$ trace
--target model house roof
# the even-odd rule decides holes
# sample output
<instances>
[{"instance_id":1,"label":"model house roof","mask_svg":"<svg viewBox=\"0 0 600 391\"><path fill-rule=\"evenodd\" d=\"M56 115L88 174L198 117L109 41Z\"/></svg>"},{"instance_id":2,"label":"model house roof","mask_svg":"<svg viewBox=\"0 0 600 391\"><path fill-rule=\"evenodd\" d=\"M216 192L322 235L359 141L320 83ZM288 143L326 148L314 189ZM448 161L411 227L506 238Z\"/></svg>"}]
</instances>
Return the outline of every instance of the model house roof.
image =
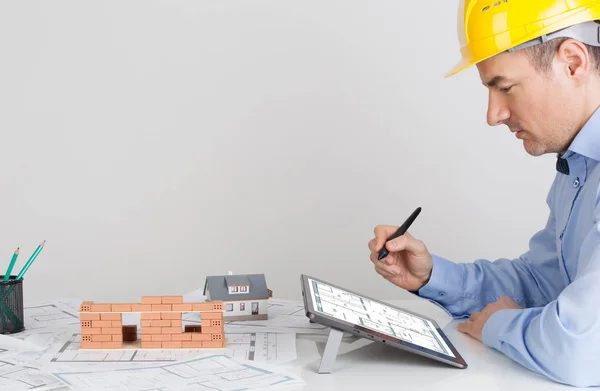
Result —
<instances>
[{"instance_id":1,"label":"model house roof","mask_svg":"<svg viewBox=\"0 0 600 391\"><path fill-rule=\"evenodd\" d=\"M236 300L269 299L269 291L267 287L265 274L247 274L245 275L233 275L211 276L206 278L204 290L204 296L209 292L211 300L221 300L225 301L232 300ZM229 293L229 286L248 286L247 292L237 293Z\"/></svg>"}]
</instances>

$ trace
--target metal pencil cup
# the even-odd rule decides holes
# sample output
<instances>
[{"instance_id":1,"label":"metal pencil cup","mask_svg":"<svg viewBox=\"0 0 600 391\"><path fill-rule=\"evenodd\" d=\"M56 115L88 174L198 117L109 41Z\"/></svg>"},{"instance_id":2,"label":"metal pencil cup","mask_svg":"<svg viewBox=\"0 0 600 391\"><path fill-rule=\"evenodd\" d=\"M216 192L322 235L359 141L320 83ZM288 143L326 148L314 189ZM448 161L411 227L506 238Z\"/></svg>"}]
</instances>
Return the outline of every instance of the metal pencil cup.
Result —
<instances>
[{"instance_id":1,"label":"metal pencil cup","mask_svg":"<svg viewBox=\"0 0 600 391\"><path fill-rule=\"evenodd\" d=\"M24 330L24 315L23 292L23 279L15 280L16 276L12 276L7 282L3 282L4 276L0 276L0 334L11 334L20 332Z\"/></svg>"}]
</instances>

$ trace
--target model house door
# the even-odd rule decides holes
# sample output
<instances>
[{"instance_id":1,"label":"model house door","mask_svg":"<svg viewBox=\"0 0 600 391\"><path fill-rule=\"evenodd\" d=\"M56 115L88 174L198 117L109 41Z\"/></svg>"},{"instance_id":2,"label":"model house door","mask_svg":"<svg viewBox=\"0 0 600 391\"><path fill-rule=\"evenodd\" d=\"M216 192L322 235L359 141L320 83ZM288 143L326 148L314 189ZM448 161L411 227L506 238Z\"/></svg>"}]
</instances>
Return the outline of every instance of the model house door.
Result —
<instances>
[{"instance_id":1,"label":"model house door","mask_svg":"<svg viewBox=\"0 0 600 391\"><path fill-rule=\"evenodd\" d=\"M253 315L257 315L259 313L259 309L258 302L252 302L251 308L252 312Z\"/></svg>"}]
</instances>

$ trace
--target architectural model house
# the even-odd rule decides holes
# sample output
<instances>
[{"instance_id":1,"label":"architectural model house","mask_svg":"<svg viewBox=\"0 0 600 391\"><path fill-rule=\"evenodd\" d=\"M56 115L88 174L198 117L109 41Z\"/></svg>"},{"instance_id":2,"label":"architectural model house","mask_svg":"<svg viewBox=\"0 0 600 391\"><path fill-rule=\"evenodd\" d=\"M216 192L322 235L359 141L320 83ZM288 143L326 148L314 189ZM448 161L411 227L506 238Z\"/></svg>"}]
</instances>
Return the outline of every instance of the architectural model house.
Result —
<instances>
[{"instance_id":1,"label":"architectural model house","mask_svg":"<svg viewBox=\"0 0 600 391\"><path fill-rule=\"evenodd\" d=\"M265 276L264 274L255 274L233 275L230 271L228 275L216 276L210 276L206 278L204 293L207 301L222 301L224 305L223 320L265 320L268 318L267 309L267 302L272 293L267 287Z\"/></svg>"}]
</instances>

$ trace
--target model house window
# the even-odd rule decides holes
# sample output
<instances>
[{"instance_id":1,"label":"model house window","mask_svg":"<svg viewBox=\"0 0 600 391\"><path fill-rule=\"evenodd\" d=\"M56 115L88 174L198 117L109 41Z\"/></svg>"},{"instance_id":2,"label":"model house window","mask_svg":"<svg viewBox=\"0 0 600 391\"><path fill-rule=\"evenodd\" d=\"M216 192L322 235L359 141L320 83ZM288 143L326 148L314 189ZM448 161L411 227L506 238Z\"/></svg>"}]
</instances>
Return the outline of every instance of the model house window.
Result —
<instances>
[{"instance_id":1,"label":"model house window","mask_svg":"<svg viewBox=\"0 0 600 391\"><path fill-rule=\"evenodd\" d=\"M245 311L245 303L240 303L240 311Z\"/></svg>"},{"instance_id":2,"label":"model house window","mask_svg":"<svg viewBox=\"0 0 600 391\"><path fill-rule=\"evenodd\" d=\"M226 310L229 311L233 311L233 303L227 303L226 306Z\"/></svg>"},{"instance_id":3,"label":"model house window","mask_svg":"<svg viewBox=\"0 0 600 391\"><path fill-rule=\"evenodd\" d=\"M247 287L245 286L241 286L240 288L240 292L247 292Z\"/></svg>"},{"instance_id":4,"label":"model house window","mask_svg":"<svg viewBox=\"0 0 600 391\"><path fill-rule=\"evenodd\" d=\"M238 288L237 286L233 286L231 289L232 292L238 292Z\"/></svg>"}]
</instances>

